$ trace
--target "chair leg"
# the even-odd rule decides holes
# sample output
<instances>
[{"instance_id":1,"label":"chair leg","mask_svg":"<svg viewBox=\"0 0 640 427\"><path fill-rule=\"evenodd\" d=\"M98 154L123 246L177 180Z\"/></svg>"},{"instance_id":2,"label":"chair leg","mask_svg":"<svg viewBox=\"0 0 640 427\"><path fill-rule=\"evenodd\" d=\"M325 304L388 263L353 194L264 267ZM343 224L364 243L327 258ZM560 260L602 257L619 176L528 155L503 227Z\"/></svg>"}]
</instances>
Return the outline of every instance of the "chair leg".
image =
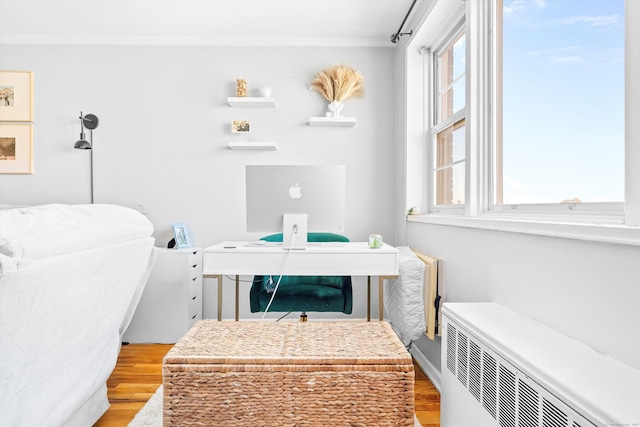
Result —
<instances>
[{"instance_id":1,"label":"chair leg","mask_svg":"<svg viewBox=\"0 0 640 427\"><path fill-rule=\"evenodd\" d=\"M307 316L306 312L302 312L300 316L300 317L299 321L302 322L307 322Z\"/></svg>"}]
</instances>

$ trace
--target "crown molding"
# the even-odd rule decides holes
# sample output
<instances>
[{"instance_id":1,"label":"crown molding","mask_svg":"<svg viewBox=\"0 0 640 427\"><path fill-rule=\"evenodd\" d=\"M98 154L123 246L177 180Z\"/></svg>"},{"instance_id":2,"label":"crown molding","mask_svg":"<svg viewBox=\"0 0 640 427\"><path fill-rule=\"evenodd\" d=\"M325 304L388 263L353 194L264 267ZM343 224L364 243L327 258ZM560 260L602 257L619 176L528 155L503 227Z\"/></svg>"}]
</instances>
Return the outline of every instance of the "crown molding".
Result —
<instances>
[{"instance_id":1,"label":"crown molding","mask_svg":"<svg viewBox=\"0 0 640 427\"><path fill-rule=\"evenodd\" d=\"M274 38L266 37L165 37L143 36L79 35L0 35L0 44L9 45L109 45L132 46L203 46L226 47L351 47L395 47L387 38L321 38L299 37Z\"/></svg>"}]
</instances>

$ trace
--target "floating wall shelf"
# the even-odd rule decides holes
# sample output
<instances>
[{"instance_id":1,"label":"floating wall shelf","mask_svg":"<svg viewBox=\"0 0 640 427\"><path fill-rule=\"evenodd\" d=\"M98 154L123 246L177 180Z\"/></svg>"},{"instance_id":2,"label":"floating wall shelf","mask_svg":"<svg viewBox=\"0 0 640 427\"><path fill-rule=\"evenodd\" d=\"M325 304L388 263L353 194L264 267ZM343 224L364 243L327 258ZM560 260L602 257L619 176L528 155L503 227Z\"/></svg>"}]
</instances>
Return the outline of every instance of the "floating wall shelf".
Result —
<instances>
[{"instance_id":1,"label":"floating wall shelf","mask_svg":"<svg viewBox=\"0 0 640 427\"><path fill-rule=\"evenodd\" d=\"M277 144L274 142L248 142L245 141L241 142L229 142L228 147L233 150L277 150Z\"/></svg>"},{"instance_id":2,"label":"floating wall shelf","mask_svg":"<svg viewBox=\"0 0 640 427\"><path fill-rule=\"evenodd\" d=\"M277 106L276 102L274 98L254 97L228 97L227 100L228 104L232 107L260 108L276 108Z\"/></svg>"},{"instance_id":3,"label":"floating wall shelf","mask_svg":"<svg viewBox=\"0 0 640 427\"><path fill-rule=\"evenodd\" d=\"M356 123L356 118L346 117L310 117L309 126L328 127L354 127Z\"/></svg>"}]
</instances>

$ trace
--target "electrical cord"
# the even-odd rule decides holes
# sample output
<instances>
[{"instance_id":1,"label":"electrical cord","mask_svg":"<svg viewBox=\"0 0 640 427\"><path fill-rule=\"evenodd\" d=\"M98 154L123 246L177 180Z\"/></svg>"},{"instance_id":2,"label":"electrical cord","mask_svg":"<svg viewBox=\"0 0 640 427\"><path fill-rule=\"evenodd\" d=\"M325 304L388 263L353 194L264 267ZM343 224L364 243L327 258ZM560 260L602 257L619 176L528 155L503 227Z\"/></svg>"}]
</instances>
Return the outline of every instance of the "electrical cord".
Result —
<instances>
[{"instance_id":1,"label":"electrical cord","mask_svg":"<svg viewBox=\"0 0 640 427\"><path fill-rule=\"evenodd\" d=\"M276 284L273 290L273 292L268 304L263 314L262 319L264 319L274 299L280 284L282 278L286 270L286 266L290 256L292 250L294 245L293 242L294 237L298 234L298 225L294 223L292 231L293 231L292 241L286 256L284 260L280 275ZM273 279L270 278L271 284Z\"/></svg>"},{"instance_id":2,"label":"electrical cord","mask_svg":"<svg viewBox=\"0 0 640 427\"><path fill-rule=\"evenodd\" d=\"M278 322L283 319L287 316L292 313L290 310L289 312L283 315L275 321Z\"/></svg>"},{"instance_id":3,"label":"electrical cord","mask_svg":"<svg viewBox=\"0 0 640 427\"><path fill-rule=\"evenodd\" d=\"M271 297L267 306L262 316L262 319L264 319L274 299L280 284L282 278L284 274L289 257L293 248L293 245L291 245L284 260L283 265L281 271L281 273L275 286Z\"/></svg>"},{"instance_id":4,"label":"electrical cord","mask_svg":"<svg viewBox=\"0 0 640 427\"><path fill-rule=\"evenodd\" d=\"M268 294L273 293L275 289L275 285L272 274L270 275L265 286L266 289L265 289Z\"/></svg>"}]
</instances>

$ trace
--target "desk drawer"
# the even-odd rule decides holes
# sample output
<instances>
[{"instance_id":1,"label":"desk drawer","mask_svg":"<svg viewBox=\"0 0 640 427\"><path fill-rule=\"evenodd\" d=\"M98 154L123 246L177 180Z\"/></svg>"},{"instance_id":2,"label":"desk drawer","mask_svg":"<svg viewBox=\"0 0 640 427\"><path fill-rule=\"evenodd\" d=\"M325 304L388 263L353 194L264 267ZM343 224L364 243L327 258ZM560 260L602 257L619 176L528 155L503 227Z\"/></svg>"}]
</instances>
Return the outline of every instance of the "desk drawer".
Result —
<instances>
[{"instance_id":1,"label":"desk drawer","mask_svg":"<svg viewBox=\"0 0 640 427\"><path fill-rule=\"evenodd\" d=\"M188 279L188 287L187 296L192 297L196 295L200 295L202 291L202 277L201 275Z\"/></svg>"},{"instance_id":2,"label":"desk drawer","mask_svg":"<svg viewBox=\"0 0 640 427\"><path fill-rule=\"evenodd\" d=\"M129 327L125 333L125 341L143 343L141 342L175 343L198 320L202 319L202 251L198 248L178 250L174 249L160 248L159 255L151 273L145 289Z\"/></svg>"},{"instance_id":3,"label":"desk drawer","mask_svg":"<svg viewBox=\"0 0 640 427\"><path fill-rule=\"evenodd\" d=\"M188 312L189 317L193 319L194 314L195 316L199 315L202 311L202 299L201 295L196 295L191 298L188 303L189 310Z\"/></svg>"}]
</instances>

